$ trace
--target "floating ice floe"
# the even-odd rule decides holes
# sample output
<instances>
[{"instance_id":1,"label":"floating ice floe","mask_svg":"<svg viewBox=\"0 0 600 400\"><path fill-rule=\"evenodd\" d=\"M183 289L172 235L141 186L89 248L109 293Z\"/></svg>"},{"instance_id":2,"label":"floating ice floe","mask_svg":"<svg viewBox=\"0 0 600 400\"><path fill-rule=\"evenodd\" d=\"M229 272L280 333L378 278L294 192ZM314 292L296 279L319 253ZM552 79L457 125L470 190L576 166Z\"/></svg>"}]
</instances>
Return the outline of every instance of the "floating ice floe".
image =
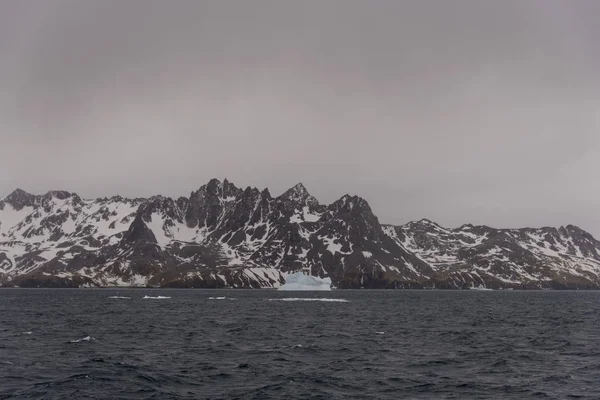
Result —
<instances>
[{"instance_id":1,"label":"floating ice floe","mask_svg":"<svg viewBox=\"0 0 600 400\"><path fill-rule=\"evenodd\" d=\"M149 296L147 295L142 298L144 299L169 299L172 297L164 296Z\"/></svg>"},{"instance_id":2,"label":"floating ice floe","mask_svg":"<svg viewBox=\"0 0 600 400\"><path fill-rule=\"evenodd\" d=\"M331 286L332 282L330 278L321 278L314 276L306 275L302 272L297 272L288 276L284 285L283 285L277 290L284 291L331 291Z\"/></svg>"},{"instance_id":3,"label":"floating ice floe","mask_svg":"<svg viewBox=\"0 0 600 400\"><path fill-rule=\"evenodd\" d=\"M86 337L79 339L69 341L69 343L78 343L84 341L82 342L87 342L95 339L90 336L86 336Z\"/></svg>"},{"instance_id":4,"label":"floating ice floe","mask_svg":"<svg viewBox=\"0 0 600 400\"><path fill-rule=\"evenodd\" d=\"M298 301L319 302L339 302L344 303L349 302L349 301L345 299L329 298L270 298L269 301L278 301L291 302Z\"/></svg>"}]
</instances>

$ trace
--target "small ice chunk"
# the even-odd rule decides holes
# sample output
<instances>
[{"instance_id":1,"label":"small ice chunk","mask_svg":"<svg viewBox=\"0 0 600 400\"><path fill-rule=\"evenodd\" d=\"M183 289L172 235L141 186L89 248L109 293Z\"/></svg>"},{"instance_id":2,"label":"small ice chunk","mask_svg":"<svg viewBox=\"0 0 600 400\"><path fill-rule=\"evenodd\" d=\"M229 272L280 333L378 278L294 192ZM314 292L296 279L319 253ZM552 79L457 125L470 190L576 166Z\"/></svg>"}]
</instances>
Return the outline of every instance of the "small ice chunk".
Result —
<instances>
[{"instance_id":1,"label":"small ice chunk","mask_svg":"<svg viewBox=\"0 0 600 400\"><path fill-rule=\"evenodd\" d=\"M318 302L336 302L345 303L349 302L349 301L345 299L331 298L270 298L269 301L276 301L293 302L297 301Z\"/></svg>"},{"instance_id":2,"label":"small ice chunk","mask_svg":"<svg viewBox=\"0 0 600 400\"><path fill-rule=\"evenodd\" d=\"M121 296L110 296L107 298L112 299L131 299L131 297Z\"/></svg>"},{"instance_id":3,"label":"small ice chunk","mask_svg":"<svg viewBox=\"0 0 600 400\"><path fill-rule=\"evenodd\" d=\"M28 331L26 332L22 332L22 334L26 335L30 335L34 333L32 331Z\"/></svg>"},{"instance_id":4,"label":"small ice chunk","mask_svg":"<svg viewBox=\"0 0 600 400\"><path fill-rule=\"evenodd\" d=\"M162 296L149 296L147 295L142 298L144 299L169 299L172 297Z\"/></svg>"},{"instance_id":5,"label":"small ice chunk","mask_svg":"<svg viewBox=\"0 0 600 400\"><path fill-rule=\"evenodd\" d=\"M84 338L69 341L69 343L78 343L83 341L86 342L93 340L96 340L89 336L85 336L87 337L82 337Z\"/></svg>"}]
</instances>

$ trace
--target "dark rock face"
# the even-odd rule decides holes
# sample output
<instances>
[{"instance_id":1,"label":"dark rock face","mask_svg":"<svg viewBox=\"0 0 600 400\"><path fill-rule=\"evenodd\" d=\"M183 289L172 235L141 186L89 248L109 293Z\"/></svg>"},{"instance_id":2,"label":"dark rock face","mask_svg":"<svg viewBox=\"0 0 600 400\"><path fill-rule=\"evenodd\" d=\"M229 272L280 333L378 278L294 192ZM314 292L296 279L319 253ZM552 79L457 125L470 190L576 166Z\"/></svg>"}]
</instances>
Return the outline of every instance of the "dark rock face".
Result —
<instances>
[{"instance_id":1,"label":"dark rock face","mask_svg":"<svg viewBox=\"0 0 600 400\"><path fill-rule=\"evenodd\" d=\"M197 191L192 193L187 204L187 209L185 215L185 220L188 227L210 228L214 228L224 210L224 203L237 198L242 191L226 180L222 183L214 178L207 184L203 186Z\"/></svg>"},{"instance_id":2,"label":"dark rock face","mask_svg":"<svg viewBox=\"0 0 600 400\"><path fill-rule=\"evenodd\" d=\"M230 182L213 179L186 198L173 199L161 196L144 199L111 198L84 200L74 193L55 191L37 197L18 189L0 202L0 284L22 286L147 286L215 288L220 287L273 287L282 283L288 273L307 269L314 275L331 277L335 286L342 288L516 288L531 289L600 288L600 243L588 233L572 225L556 228L502 230L483 226L466 225L450 230L426 219L401 226L382 225L364 198L346 195L329 205L321 205L300 183L276 198L269 191L252 188L240 189ZM18 221L10 220L21 210Z\"/></svg>"},{"instance_id":3,"label":"dark rock face","mask_svg":"<svg viewBox=\"0 0 600 400\"><path fill-rule=\"evenodd\" d=\"M157 243L156 238L152 230L149 229L144 221L142 214L138 213L135 218L129 229L125 234L121 242L122 246L127 246L128 243L135 243L142 242Z\"/></svg>"},{"instance_id":4,"label":"dark rock face","mask_svg":"<svg viewBox=\"0 0 600 400\"><path fill-rule=\"evenodd\" d=\"M279 198L284 201L287 201L302 205L315 206L319 205L318 201L314 197L309 194L307 190L302 183L298 183L298 184L288 190L283 194Z\"/></svg>"},{"instance_id":5,"label":"dark rock face","mask_svg":"<svg viewBox=\"0 0 600 400\"><path fill-rule=\"evenodd\" d=\"M13 208L18 211L26 207L32 207L37 204L40 200L40 196L35 196L26 192L21 189L17 189L0 202L0 210L4 209L5 203L12 205Z\"/></svg>"}]
</instances>

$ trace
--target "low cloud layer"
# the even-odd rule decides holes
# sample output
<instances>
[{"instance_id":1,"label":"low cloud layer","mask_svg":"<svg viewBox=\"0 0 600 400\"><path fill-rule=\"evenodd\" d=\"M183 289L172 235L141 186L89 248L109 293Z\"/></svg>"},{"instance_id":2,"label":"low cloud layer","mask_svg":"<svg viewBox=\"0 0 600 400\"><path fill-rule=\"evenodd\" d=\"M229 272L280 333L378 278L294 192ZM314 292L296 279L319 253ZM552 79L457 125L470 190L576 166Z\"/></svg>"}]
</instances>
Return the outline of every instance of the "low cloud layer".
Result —
<instances>
[{"instance_id":1,"label":"low cloud layer","mask_svg":"<svg viewBox=\"0 0 600 400\"><path fill-rule=\"evenodd\" d=\"M451 227L467 222L506 227L576 224L600 237L600 183L600 86L599 81L600 3L594 0L436 1L217 1L103 0L82 2L77 0L7 0L0 5L0 135L1 144L0 197L19 187L38 194L51 189L67 189L85 197L110 196L186 195L213 177L230 179L239 186L269 187L274 196L300 181L322 202L330 202L347 193L365 196L382 222L401 223L426 217Z\"/></svg>"}]
</instances>

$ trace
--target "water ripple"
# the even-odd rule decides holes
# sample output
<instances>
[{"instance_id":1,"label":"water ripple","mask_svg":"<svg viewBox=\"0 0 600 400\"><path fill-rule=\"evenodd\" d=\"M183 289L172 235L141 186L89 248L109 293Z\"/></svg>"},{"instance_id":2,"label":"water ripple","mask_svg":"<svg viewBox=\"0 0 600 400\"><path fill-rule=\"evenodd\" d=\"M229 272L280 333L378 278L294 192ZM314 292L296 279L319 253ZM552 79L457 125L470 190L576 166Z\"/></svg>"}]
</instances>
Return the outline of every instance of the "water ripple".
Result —
<instances>
[{"instance_id":1,"label":"water ripple","mask_svg":"<svg viewBox=\"0 0 600 400\"><path fill-rule=\"evenodd\" d=\"M476 292L377 291L337 291L320 294L303 293L295 297L272 291L234 291L166 290L149 294L147 290L12 290L0 290L0 399L89 398L103 399L130 398L190 399L205 398L272 399L421 399L442 398L519 399L530 398L551 399L574 398L597 399L600 391L600 292L497 292L481 294ZM170 298L170 301L146 302L145 298ZM128 301L114 301L126 297Z\"/></svg>"}]
</instances>

